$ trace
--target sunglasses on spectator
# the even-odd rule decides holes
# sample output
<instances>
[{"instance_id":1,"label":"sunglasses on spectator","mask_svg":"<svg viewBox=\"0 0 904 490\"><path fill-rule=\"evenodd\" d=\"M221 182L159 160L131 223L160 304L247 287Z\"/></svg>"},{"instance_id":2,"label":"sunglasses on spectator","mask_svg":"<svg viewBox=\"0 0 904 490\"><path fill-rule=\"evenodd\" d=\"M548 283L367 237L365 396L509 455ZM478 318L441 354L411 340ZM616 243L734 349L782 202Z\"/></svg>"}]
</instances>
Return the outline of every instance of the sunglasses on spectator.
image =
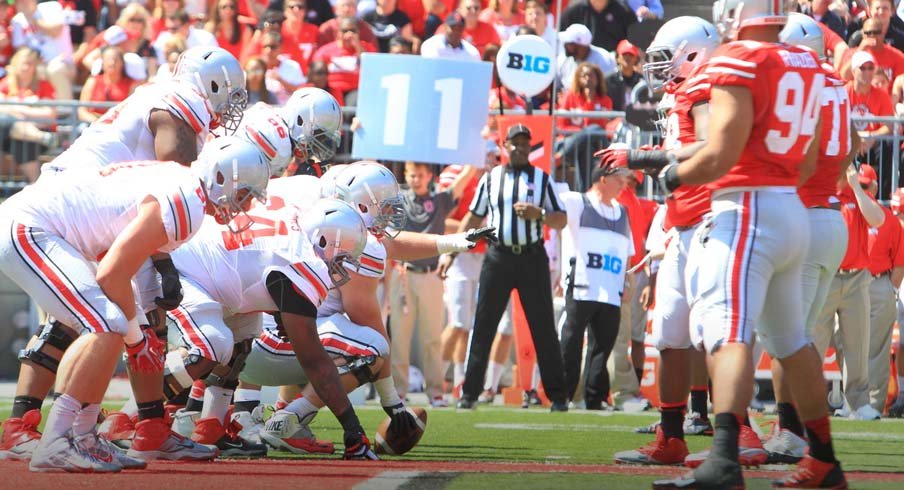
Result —
<instances>
[{"instance_id":1,"label":"sunglasses on spectator","mask_svg":"<svg viewBox=\"0 0 904 490\"><path fill-rule=\"evenodd\" d=\"M267 48L272 50L276 50L282 47L281 46L280 44L267 44L262 47Z\"/></svg>"},{"instance_id":2,"label":"sunglasses on spectator","mask_svg":"<svg viewBox=\"0 0 904 490\"><path fill-rule=\"evenodd\" d=\"M128 22L133 23L145 23L147 19L139 17L134 17L136 18L130 18L129 17Z\"/></svg>"},{"instance_id":3,"label":"sunglasses on spectator","mask_svg":"<svg viewBox=\"0 0 904 490\"><path fill-rule=\"evenodd\" d=\"M479 5L473 5L471 6L467 6L466 9L468 11L480 11L481 9Z\"/></svg>"},{"instance_id":4,"label":"sunglasses on spectator","mask_svg":"<svg viewBox=\"0 0 904 490\"><path fill-rule=\"evenodd\" d=\"M292 5L287 5L287 9L294 10L303 10L306 8L305 4L290 4Z\"/></svg>"},{"instance_id":5,"label":"sunglasses on spectator","mask_svg":"<svg viewBox=\"0 0 904 490\"><path fill-rule=\"evenodd\" d=\"M357 33L359 29L355 28L346 28L339 31L342 33L350 32Z\"/></svg>"},{"instance_id":6,"label":"sunglasses on spectator","mask_svg":"<svg viewBox=\"0 0 904 490\"><path fill-rule=\"evenodd\" d=\"M316 70L318 71L313 71L308 75L313 76L324 76L328 75L328 72L325 70Z\"/></svg>"},{"instance_id":7,"label":"sunglasses on spectator","mask_svg":"<svg viewBox=\"0 0 904 490\"><path fill-rule=\"evenodd\" d=\"M264 73L265 71L264 69L260 68L255 68L247 70L249 74L260 75Z\"/></svg>"},{"instance_id":8,"label":"sunglasses on spectator","mask_svg":"<svg viewBox=\"0 0 904 490\"><path fill-rule=\"evenodd\" d=\"M862 35L863 34L865 36L876 36L881 35L881 30L872 30L868 31L863 31Z\"/></svg>"},{"instance_id":9,"label":"sunglasses on spectator","mask_svg":"<svg viewBox=\"0 0 904 490\"><path fill-rule=\"evenodd\" d=\"M865 65L861 65L859 69L862 71L871 71L875 70L875 65L869 64L863 64Z\"/></svg>"},{"instance_id":10,"label":"sunglasses on spectator","mask_svg":"<svg viewBox=\"0 0 904 490\"><path fill-rule=\"evenodd\" d=\"M236 10L236 5L234 4L224 4L219 6L219 8L222 10Z\"/></svg>"},{"instance_id":11,"label":"sunglasses on spectator","mask_svg":"<svg viewBox=\"0 0 904 490\"><path fill-rule=\"evenodd\" d=\"M166 28L168 32L176 32L180 29L182 28L182 24L177 24L179 25L172 25Z\"/></svg>"}]
</instances>

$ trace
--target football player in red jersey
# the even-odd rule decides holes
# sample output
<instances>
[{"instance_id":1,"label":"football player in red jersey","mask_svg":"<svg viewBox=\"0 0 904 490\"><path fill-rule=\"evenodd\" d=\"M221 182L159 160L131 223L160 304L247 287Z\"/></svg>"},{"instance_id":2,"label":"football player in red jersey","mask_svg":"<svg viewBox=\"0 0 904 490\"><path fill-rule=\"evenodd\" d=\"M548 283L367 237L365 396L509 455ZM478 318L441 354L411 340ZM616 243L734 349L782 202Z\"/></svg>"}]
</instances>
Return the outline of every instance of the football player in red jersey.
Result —
<instances>
[{"instance_id":1,"label":"football player in red jersey","mask_svg":"<svg viewBox=\"0 0 904 490\"><path fill-rule=\"evenodd\" d=\"M801 286L802 272L810 237L806 212L795 188L813 174L819 149L821 100L826 76L815 54L809 50L777 43L788 16L779 0L719 0L714 7L714 22L729 41L715 52L704 71L711 84L709 133L700 150L679 165L676 155L665 153L658 178L667 190L674 191L682 185L707 185L712 191L712 214L698 230L689 252L689 263L695 268L697 293L691 308L692 338L706 348L714 390L715 434L713 448L705 462L691 473L677 479L654 482L654 488L742 488L744 484L738 459L738 432L753 390L753 362L751 345L756 334L766 351L781 364L810 439L810 453L801 461L798 471L774 484L783 487L843 487L847 484L833 451L820 358L805 331Z\"/></svg>"}]
</instances>

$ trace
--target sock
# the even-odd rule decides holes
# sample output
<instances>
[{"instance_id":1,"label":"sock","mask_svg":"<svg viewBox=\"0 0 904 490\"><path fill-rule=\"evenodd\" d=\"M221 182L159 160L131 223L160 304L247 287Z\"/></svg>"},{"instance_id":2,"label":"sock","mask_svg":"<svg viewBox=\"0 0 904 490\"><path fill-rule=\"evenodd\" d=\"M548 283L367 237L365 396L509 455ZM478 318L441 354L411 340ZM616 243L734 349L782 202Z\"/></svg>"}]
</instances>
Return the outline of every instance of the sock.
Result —
<instances>
[{"instance_id":1,"label":"sock","mask_svg":"<svg viewBox=\"0 0 904 490\"><path fill-rule=\"evenodd\" d=\"M464 363L455 362L453 366L453 383L455 387L461 386L463 384L465 376L465 367ZM491 361L491 365L493 364Z\"/></svg>"},{"instance_id":2,"label":"sock","mask_svg":"<svg viewBox=\"0 0 904 490\"><path fill-rule=\"evenodd\" d=\"M780 428L783 428L788 430L800 437L804 437L804 429L796 410L793 404L781 402L777 404L778 420Z\"/></svg>"},{"instance_id":3,"label":"sock","mask_svg":"<svg viewBox=\"0 0 904 490\"><path fill-rule=\"evenodd\" d=\"M261 394L260 390L254 389L243 389L241 388L234 391L234 413L239 412L252 412L260 403Z\"/></svg>"},{"instance_id":4,"label":"sock","mask_svg":"<svg viewBox=\"0 0 904 490\"><path fill-rule=\"evenodd\" d=\"M353 432L363 432L363 429L353 407L349 406L344 412L337 417L346 433Z\"/></svg>"},{"instance_id":5,"label":"sock","mask_svg":"<svg viewBox=\"0 0 904 490\"><path fill-rule=\"evenodd\" d=\"M634 371L639 385L641 384L643 376L643 368L635 368Z\"/></svg>"},{"instance_id":6,"label":"sock","mask_svg":"<svg viewBox=\"0 0 904 490\"><path fill-rule=\"evenodd\" d=\"M541 376L539 367L539 363L535 363L533 373L531 385L531 389L535 391L538 389L539 384L541 380Z\"/></svg>"},{"instance_id":7,"label":"sock","mask_svg":"<svg viewBox=\"0 0 904 490\"><path fill-rule=\"evenodd\" d=\"M667 403L663 402L661 405L661 427L665 436L671 438L675 438L684 439L683 425L684 421L684 416L687 409L686 403Z\"/></svg>"},{"instance_id":8,"label":"sock","mask_svg":"<svg viewBox=\"0 0 904 490\"><path fill-rule=\"evenodd\" d=\"M446 378L446 376L448 372L451 362L447 360L442 360L441 367L441 371L444 381Z\"/></svg>"},{"instance_id":9,"label":"sock","mask_svg":"<svg viewBox=\"0 0 904 490\"><path fill-rule=\"evenodd\" d=\"M283 410L296 413L299 417L302 424L309 424L314 417L318 413L319 409L306 398L302 397L294 400L286 406Z\"/></svg>"},{"instance_id":10,"label":"sock","mask_svg":"<svg viewBox=\"0 0 904 490\"><path fill-rule=\"evenodd\" d=\"M139 412L138 406L133 394L131 398L127 401L119 411L125 414L130 417L138 414Z\"/></svg>"},{"instance_id":11,"label":"sock","mask_svg":"<svg viewBox=\"0 0 904 490\"><path fill-rule=\"evenodd\" d=\"M74 398L68 395L62 393L54 402L48 416L47 422L44 428L44 436L51 440L62 437L71 429L76 418L81 409L81 403Z\"/></svg>"},{"instance_id":12,"label":"sock","mask_svg":"<svg viewBox=\"0 0 904 490\"><path fill-rule=\"evenodd\" d=\"M176 395L168 400L168 404L172 405L183 406L187 404L191 388L186 388Z\"/></svg>"},{"instance_id":13,"label":"sock","mask_svg":"<svg viewBox=\"0 0 904 490\"><path fill-rule=\"evenodd\" d=\"M280 396L278 396L275 402L274 406L276 410L284 410L289 404L289 402L285 400Z\"/></svg>"},{"instance_id":14,"label":"sock","mask_svg":"<svg viewBox=\"0 0 904 490\"><path fill-rule=\"evenodd\" d=\"M729 412L716 414L714 424L715 431L713 440L712 453L723 457L735 462L738 462L738 443L740 427L742 418L732 413Z\"/></svg>"},{"instance_id":15,"label":"sock","mask_svg":"<svg viewBox=\"0 0 904 490\"><path fill-rule=\"evenodd\" d=\"M191 387L188 400L185 407L185 411L191 411L198 412L202 411L206 386L203 380L196 380Z\"/></svg>"},{"instance_id":16,"label":"sock","mask_svg":"<svg viewBox=\"0 0 904 490\"><path fill-rule=\"evenodd\" d=\"M488 391L498 392L499 381L501 377L504 365L493 361L489 361L487 376L484 388Z\"/></svg>"},{"instance_id":17,"label":"sock","mask_svg":"<svg viewBox=\"0 0 904 490\"><path fill-rule=\"evenodd\" d=\"M155 419L164 417L164 404L162 399L158 399L150 402L138 403L137 406L137 414L139 420Z\"/></svg>"},{"instance_id":18,"label":"sock","mask_svg":"<svg viewBox=\"0 0 904 490\"><path fill-rule=\"evenodd\" d=\"M830 422L828 416L824 416L818 419L809 421L804 423L807 432L810 454L815 458L824 462L836 462L831 437Z\"/></svg>"},{"instance_id":19,"label":"sock","mask_svg":"<svg viewBox=\"0 0 904 490\"><path fill-rule=\"evenodd\" d=\"M215 386L210 386L205 391L204 404L199 418L205 418L214 417L225 423L225 418L228 412L234 390Z\"/></svg>"},{"instance_id":20,"label":"sock","mask_svg":"<svg viewBox=\"0 0 904 490\"><path fill-rule=\"evenodd\" d=\"M100 411L100 404L88 404L81 409L74 419L72 427L74 435L78 436L89 433L95 429Z\"/></svg>"},{"instance_id":21,"label":"sock","mask_svg":"<svg viewBox=\"0 0 904 490\"><path fill-rule=\"evenodd\" d=\"M695 386L691 388L691 411L695 412L705 419L708 418L708 412L707 397L708 395L706 386Z\"/></svg>"},{"instance_id":22,"label":"sock","mask_svg":"<svg viewBox=\"0 0 904 490\"><path fill-rule=\"evenodd\" d=\"M44 400L38 398L26 396L15 396L11 417L14 418L20 418L29 411L36 409L40 411Z\"/></svg>"}]
</instances>

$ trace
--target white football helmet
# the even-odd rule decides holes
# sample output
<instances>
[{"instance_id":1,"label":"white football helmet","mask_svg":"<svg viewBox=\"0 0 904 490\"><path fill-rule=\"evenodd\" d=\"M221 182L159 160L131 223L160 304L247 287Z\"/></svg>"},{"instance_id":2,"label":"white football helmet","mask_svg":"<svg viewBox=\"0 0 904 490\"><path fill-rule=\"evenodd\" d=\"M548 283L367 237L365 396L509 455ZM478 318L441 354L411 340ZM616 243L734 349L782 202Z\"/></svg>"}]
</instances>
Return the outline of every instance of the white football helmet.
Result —
<instances>
[{"instance_id":1,"label":"white football helmet","mask_svg":"<svg viewBox=\"0 0 904 490\"><path fill-rule=\"evenodd\" d=\"M312 207L301 214L298 220L299 227L308 237L317 255L327 264L335 288L345 284L350 278L346 267L346 263L357 269L360 265L358 260L365 247L367 239L367 230L361 217L351 205L338 199L320 199Z\"/></svg>"},{"instance_id":2,"label":"white football helmet","mask_svg":"<svg viewBox=\"0 0 904 490\"><path fill-rule=\"evenodd\" d=\"M723 39L730 40L736 39L739 31L745 27L761 25L775 25L782 26L786 24L788 17L788 10L785 0L716 0L713 5L713 22Z\"/></svg>"},{"instance_id":3,"label":"white football helmet","mask_svg":"<svg viewBox=\"0 0 904 490\"><path fill-rule=\"evenodd\" d=\"M202 182L208 201L212 203L216 209L215 217L219 223L228 225L233 232L238 232L243 230L234 229L231 222L234 217L244 212L249 200L253 198L262 203L266 202L266 191L269 179L269 167L266 160L256 147L243 139L233 136L225 136L212 140L206 144L191 167L195 174ZM247 220L249 226L253 221ZM247 191L240 196L242 190Z\"/></svg>"},{"instance_id":4,"label":"white football helmet","mask_svg":"<svg viewBox=\"0 0 904 490\"><path fill-rule=\"evenodd\" d=\"M680 81L689 77L693 70L706 62L721 43L717 30L712 24L702 18L691 16L682 16L670 20L661 26L646 52L647 61L643 66L643 74L648 86L656 93L660 92L668 83Z\"/></svg>"},{"instance_id":5,"label":"white football helmet","mask_svg":"<svg viewBox=\"0 0 904 490\"><path fill-rule=\"evenodd\" d=\"M339 198L355 207L361 214L368 229L376 235L394 238L404 227L407 221L403 200L399 193L399 187L394 174L384 166L374 161L361 161L348 165L334 166L322 176L321 196Z\"/></svg>"},{"instance_id":6,"label":"white football helmet","mask_svg":"<svg viewBox=\"0 0 904 490\"><path fill-rule=\"evenodd\" d=\"M173 78L190 82L198 88L207 98L219 121L213 121L223 127L227 135L234 133L238 127L247 102L247 92L245 88L245 74L240 63L231 53L219 47L199 46L187 50L180 55L175 66Z\"/></svg>"},{"instance_id":7,"label":"white football helmet","mask_svg":"<svg viewBox=\"0 0 904 490\"><path fill-rule=\"evenodd\" d=\"M294 146L295 156L303 160L311 159L320 162L325 162L333 157L338 148L340 140L340 128L342 121L342 114L338 103L332 95L321 89L313 87L305 87L294 92L287 101L283 107L279 108L279 112L289 129L289 134Z\"/></svg>"},{"instance_id":8,"label":"white football helmet","mask_svg":"<svg viewBox=\"0 0 904 490\"><path fill-rule=\"evenodd\" d=\"M821 61L826 61L824 36L818 22L814 19L804 14L793 12L789 15L787 23L780 34L780 40L785 43L797 46L805 47L815 51Z\"/></svg>"},{"instance_id":9,"label":"white football helmet","mask_svg":"<svg viewBox=\"0 0 904 490\"><path fill-rule=\"evenodd\" d=\"M275 108L259 103L245 111L239 130L237 134L254 144L264 155L269 162L271 177L278 177L282 175L293 159L292 143L288 135L288 128L285 122L277 112Z\"/></svg>"}]
</instances>

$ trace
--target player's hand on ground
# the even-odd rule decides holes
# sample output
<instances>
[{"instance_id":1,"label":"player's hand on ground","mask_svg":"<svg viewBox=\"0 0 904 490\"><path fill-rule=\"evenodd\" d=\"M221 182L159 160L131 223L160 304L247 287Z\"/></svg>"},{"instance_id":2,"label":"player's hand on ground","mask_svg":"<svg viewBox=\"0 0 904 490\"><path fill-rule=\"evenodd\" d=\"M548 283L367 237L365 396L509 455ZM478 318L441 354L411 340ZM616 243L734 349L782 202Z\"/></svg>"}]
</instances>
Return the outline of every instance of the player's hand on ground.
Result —
<instances>
[{"instance_id":1,"label":"player's hand on ground","mask_svg":"<svg viewBox=\"0 0 904 490\"><path fill-rule=\"evenodd\" d=\"M142 373L149 373L162 372L163 368L166 349L166 345L164 341L159 340L153 330L145 329L143 339L139 342L131 346L126 345L126 353L130 371Z\"/></svg>"},{"instance_id":2,"label":"player's hand on ground","mask_svg":"<svg viewBox=\"0 0 904 490\"><path fill-rule=\"evenodd\" d=\"M393 406L384 406L383 409L391 418L391 425L394 426L395 430L401 433L409 433L413 431L417 428L417 421L415 415L407 409L403 403L399 403Z\"/></svg>"},{"instance_id":3,"label":"player's hand on ground","mask_svg":"<svg viewBox=\"0 0 904 490\"><path fill-rule=\"evenodd\" d=\"M379 460L379 458L373 451L369 440L364 433L362 428L351 431L347 431L344 436L345 452L344 450L343 459L348 460Z\"/></svg>"}]
</instances>

